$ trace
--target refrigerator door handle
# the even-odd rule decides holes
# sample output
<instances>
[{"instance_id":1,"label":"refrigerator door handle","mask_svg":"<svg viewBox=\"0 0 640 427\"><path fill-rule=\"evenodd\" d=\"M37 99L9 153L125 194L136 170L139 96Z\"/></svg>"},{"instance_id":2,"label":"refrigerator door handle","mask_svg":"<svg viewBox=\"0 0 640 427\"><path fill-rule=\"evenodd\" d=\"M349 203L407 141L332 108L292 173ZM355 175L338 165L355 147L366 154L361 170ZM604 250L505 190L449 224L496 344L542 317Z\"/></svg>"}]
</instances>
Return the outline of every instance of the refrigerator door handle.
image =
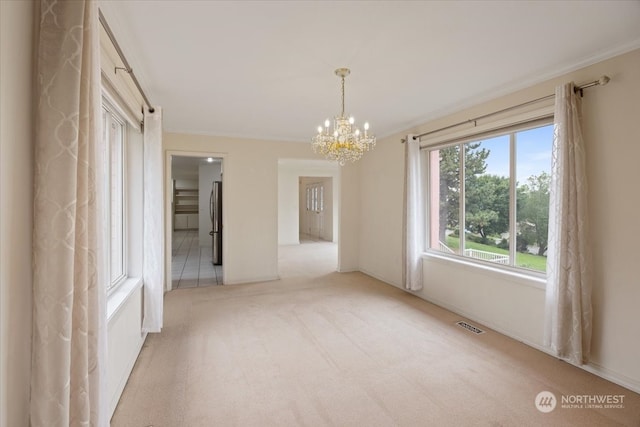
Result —
<instances>
[{"instance_id":1,"label":"refrigerator door handle","mask_svg":"<svg viewBox=\"0 0 640 427\"><path fill-rule=\"evenodd\" d=\"M210 206L209 204L210 210L210 218L213 223L213 188L210 194Z\"/></svg>"},{"instance_id":2,"label":"refrigerator door handle","mask_svg":"<svg viewBox=\"0 0 640 427\"><path fill-rule=\"evenodd\" d=\"M213 183L211 207L212 215L212 228L213 230L211 234L213 238L213 265L222 265L222 187L222 183L219 181L214 181Z\"/></svg>"}]
</instances>

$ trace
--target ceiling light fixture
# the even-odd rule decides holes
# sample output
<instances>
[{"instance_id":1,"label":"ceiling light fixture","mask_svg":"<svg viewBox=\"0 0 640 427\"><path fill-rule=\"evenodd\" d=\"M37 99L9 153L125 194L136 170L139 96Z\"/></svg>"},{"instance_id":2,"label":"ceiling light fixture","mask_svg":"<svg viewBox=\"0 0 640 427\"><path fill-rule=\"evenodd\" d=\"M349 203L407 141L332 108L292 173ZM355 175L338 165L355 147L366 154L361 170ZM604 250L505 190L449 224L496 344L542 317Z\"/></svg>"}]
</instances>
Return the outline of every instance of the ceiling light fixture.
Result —
<instances>
[{"instance_id":1,"label":"ceiling light fixture","mask_svg":"<svg viewBox=\"0 0 640 427\"><path fill-rule=\"evenodd\" d=\"M337 68L335 73L341 80L342 109L340 115L334 118L332 133L329 128L331 124L329 119L325 120L324 127L318 126L318 134L312 138L312 144L314 152L322 154L327 158L338 162L342 167L347 161L354 162L361 158L364 152L375 148L376 139L374 135L368 134L369 124L365 122L363 128L363 132L358 128L354 126L355 121L353 116L345 117L345 92L344 87L345 79L350 73L349 68Z\"/></svg>"}]
</instances>

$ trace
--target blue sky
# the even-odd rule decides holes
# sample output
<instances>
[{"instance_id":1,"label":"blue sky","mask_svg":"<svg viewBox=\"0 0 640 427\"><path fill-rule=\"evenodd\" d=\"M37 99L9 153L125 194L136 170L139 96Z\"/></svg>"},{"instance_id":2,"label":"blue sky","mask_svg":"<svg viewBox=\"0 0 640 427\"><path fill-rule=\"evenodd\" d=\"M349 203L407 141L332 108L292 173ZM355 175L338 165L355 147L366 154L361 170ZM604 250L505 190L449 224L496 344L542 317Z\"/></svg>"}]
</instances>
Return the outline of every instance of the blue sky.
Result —
<instances>
[{"instance_id":1,"label":"blue sky","mask_svg":"<svg viewBox=\"0 0 640 427\"><path fill-rule=\"evenodd\" d=\"M518 132L516 138L517 155L516 162L516 173L518 184L526 183L527 178L532 175L536 175L543 171L550 173L551 165L551 154L553 135L553 125L546 126L529 130ZM482 141L481 148L489 148L490 154L487 160L487 166L486 173L508 177L509 175L509 135L492 138Z\"/></svg>"}]
</instances>

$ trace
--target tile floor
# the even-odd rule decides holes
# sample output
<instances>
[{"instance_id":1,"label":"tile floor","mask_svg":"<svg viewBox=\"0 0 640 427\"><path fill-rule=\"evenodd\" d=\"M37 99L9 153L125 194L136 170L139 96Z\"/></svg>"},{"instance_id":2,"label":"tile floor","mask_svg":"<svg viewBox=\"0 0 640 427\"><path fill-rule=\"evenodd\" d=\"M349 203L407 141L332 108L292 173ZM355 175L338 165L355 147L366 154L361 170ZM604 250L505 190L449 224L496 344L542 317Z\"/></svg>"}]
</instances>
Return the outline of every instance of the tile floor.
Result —
<instances>
[{"instance_id":1,"label":"tile floor","mask_svg":"<svg viewBox=\"0 0 640 427\"><path fill-rule=\"evenodd\" d=\"M223 284L222 265L212 265L212 250L211 245L200 247L198 236L198 230L182 230L173 232L172 249L172 289L202 287Z\"/></svg>"}]
</instances>

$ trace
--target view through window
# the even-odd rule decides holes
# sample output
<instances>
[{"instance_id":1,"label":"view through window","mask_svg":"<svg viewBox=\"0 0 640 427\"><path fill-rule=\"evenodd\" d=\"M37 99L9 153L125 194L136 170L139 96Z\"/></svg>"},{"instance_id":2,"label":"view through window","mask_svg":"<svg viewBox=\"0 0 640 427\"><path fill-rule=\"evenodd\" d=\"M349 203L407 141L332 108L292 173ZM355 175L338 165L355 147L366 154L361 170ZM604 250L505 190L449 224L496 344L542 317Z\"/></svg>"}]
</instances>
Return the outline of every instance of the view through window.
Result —
<instances>
[{"instance_id":1,"label":"view through window","mask_svg":"<svg viewBox=\"0 0 640 427\"><path fill-rule=\"evenodd\" d=\"M447 146L428 149L429 191L429 244L429 248L446 253L459 255L472 260L528 269L542 272L546 271L546 260L549 207L549 188L551 173L551 156L553 136L553 124L534 127L524 125L504 134Z\"/></svg>"}]
</instances>

